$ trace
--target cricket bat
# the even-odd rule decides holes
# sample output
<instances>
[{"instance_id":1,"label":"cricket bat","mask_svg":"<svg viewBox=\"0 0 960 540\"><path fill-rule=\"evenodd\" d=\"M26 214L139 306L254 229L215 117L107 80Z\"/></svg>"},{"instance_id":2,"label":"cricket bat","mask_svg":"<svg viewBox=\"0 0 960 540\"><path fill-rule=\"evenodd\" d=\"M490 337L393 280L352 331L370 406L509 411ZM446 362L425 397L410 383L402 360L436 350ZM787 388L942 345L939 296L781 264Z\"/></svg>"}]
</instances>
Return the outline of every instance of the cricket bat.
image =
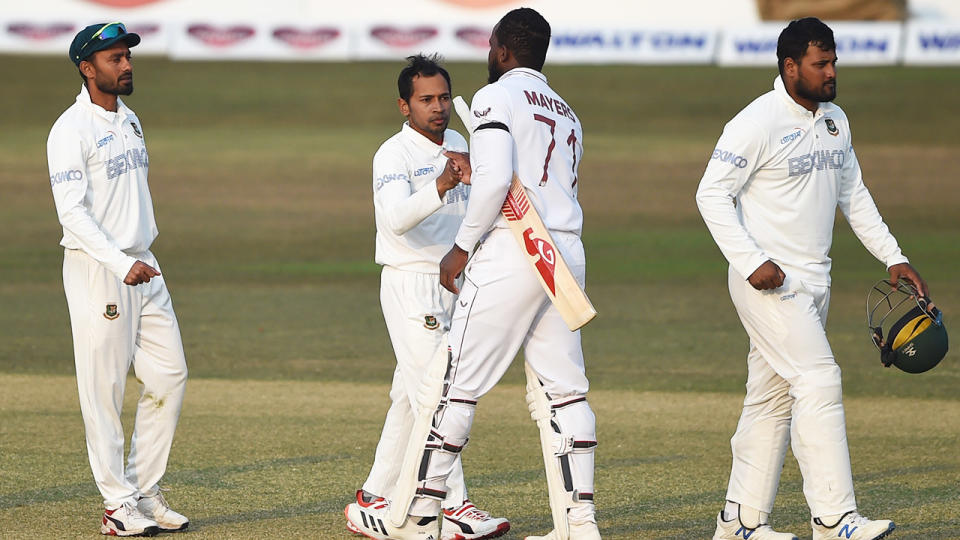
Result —
<instances>
[{"instance_id":1,"label":"cricket bat","mask_svg":"<svg viewBox=\"0 0 960 540\"><path fill-rule=\"evenodd\" d=\"M544 290L572 332L589 323L598 313L571 272L550 234L529 198L518 176L515 172L501 211L511 231L525 253ZM460 95L452 100L457 113L468 132L472 135L469 107Z\"/></svg>"}]
</instances>

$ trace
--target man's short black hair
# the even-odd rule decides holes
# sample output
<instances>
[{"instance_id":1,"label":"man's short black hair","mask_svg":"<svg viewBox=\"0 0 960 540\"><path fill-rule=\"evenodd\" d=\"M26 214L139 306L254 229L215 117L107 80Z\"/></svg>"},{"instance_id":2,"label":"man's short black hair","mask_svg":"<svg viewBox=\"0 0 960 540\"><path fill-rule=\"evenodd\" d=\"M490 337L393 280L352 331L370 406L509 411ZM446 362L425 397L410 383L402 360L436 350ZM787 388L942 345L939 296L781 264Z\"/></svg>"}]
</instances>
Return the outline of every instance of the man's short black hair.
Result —
<instances>
[{"instance_id":1,"label":"man's short black hair","mask_svg":"<svg viewBox=\"0 0 960 540\"><path fill-rule=\"evenodd\" d=\"M781 76L784 70L784 62L786 58L791 58L799 64L809 45L814 45L824 51L831 51L836 49L836 45L833 32L827 25L817 18L813 17L808 17L791 21L781 33L778 40L777 49L778 66Z\"/></svg>"},{"instance_id":2,"label":"man's short black hair","mask_svg":"<svg viewBox=\"0 0 960 540\"><path fill-rule=\"evenodd\" d=\"M398 80L398 85L399 97L405 101L409 102L413 89L413 77L420 76L428 77L440 74L444 77L448 85L448 89L452 92L452 86L450 77L448 73L440 64L442 60L438 54L434 54L428 57L422 54L407 57L408 64L400 73Z\"/></svg>"},{"instance_id":3,"label":"man's short black hair","mask_svg":"<svg viewBox=\"0 0 960 540\"><path fill-rule=\"evenodd\" d=\"M511 51L521 66L541 71L543 67L551 36L551 28L548 22L536 11L530 8L517 8L507 13L499 22L496 29L496 35L497 41Z\"/></svg>"}]
</instances>

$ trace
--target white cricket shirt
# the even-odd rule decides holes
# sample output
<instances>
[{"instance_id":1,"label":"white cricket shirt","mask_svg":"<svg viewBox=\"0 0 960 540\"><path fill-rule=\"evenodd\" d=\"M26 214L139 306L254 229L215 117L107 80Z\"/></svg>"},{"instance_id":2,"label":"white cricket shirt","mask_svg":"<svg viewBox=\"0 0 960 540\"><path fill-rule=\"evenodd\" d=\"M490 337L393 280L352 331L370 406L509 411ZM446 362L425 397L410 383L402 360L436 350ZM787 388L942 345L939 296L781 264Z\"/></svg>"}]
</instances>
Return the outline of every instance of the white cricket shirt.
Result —
<instances>
[{"instance_id":1,"label":"white cricket shirt","mask_svg":"<svg viewBox=\"0 0 960 540\"><path fill-rule=\"evenodd\" d=\"M777 76L773 90L757 98L727 123L709 161L698 188L696 199L701 213L717 244L735 271L746 279L768 259L780 266L787 275L818 285L829 285L831 261L829 255L836 212L838 206L865 247L887 267L907 261L881 217L873 200L862 179L861 170L852 146L849 122L841 108L829 102L820 103L817 113L812 113L794 101L786 91L781 79Z\"/></svg>"},{"instance_id":2,"label":"white cricket shirt","mask_svg":"<svg viewBox=\"0 0 960 540\"><path fill-rule=\"evenodd\" d=\"M473 98L471 105L472 121L475 129L471 142L472 187L471 200L456 239L456 245L469 252L491 227L509 228L500 212L515 170L529 197L548 230L581 234L583 215L577 197L579 185L577 171L583 152L583 137L581 123L571 107L549 87L546 77L538 71L527 68L515 68L503 75L499 80L480 89ZM483 129L484 124L499 123L508 129Z\"/></svg>"},{"instance_id":3,"label":"white cricket shirt","mask_svg":"<svg viewBox=\"0 0 960 540\"><path fill-rule=\"evenodd\" d=\"M443 145L437 145L405 123L400 131L382 144L373 158L373 187L376 228L376 262L403 270L439 274L439 262L451 247L465 212L470 189L462 183L447 191L442 200L438 194L435 180L443 171L448 158L443 155L443 151L467 152L467 142L458 132L449 129L445 130Z\"/></svg>"},{"instance_id":4,"label":"white cricket shirt","mask_svg":"<svg viewBox=\"0 0 960 540\"><path fill-rule=\"evenodd\" d=\"M122 280L137 260L129 255L147 251L158 234L147 180L149 160L139 119L118 97L117 112L108 111L91 102L87 88L83 86L75 102L54 123L47 140L47 153L51 187L63 233L61 244L65 248L82 250L103 265Z\"/></svg>"}]
</instances>

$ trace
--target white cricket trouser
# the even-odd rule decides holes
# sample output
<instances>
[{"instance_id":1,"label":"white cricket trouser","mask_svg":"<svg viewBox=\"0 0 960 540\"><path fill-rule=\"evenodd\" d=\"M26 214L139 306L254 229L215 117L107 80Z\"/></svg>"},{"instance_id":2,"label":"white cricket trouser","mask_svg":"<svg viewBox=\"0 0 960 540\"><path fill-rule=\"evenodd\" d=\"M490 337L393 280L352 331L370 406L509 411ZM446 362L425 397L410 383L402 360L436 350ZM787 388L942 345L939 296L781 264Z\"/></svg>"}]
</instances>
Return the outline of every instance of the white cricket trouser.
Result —
<instances>
[{"instance_id":1,"label":"white cricket trouser","mask_svg":"<svg viewBox=\"0 0 960 540\"><path fill-rule=\"evenodd\" d=\"M80 405L85 427L88 455L94 478L108 508L114 508L145 493L153 493L165 470L184 395L187 370L179 329L171 300L162 275L137 286L129 286L81 250L65 249L63 270L64 286L71 322ZM142 386L126 469L123 464L124 436L120 417L127 376L131 363ZM159 270L155 257L149 252L131 255Z\"/></svg>"},{"instance_id":2,"label":"white cricket trouser","mask_svg":"<svg viewBox=\"0 0 960 540\"><path fill-rule=\"evenodd\" d=\"M465 279L454 311L449 338L453 361L450 377L446 408L441 410L442 418L435 429L451 447L462 447L468 441L476 401L498 383L522 346L525 357L541 381L551 403L557 407L555 419L563 433L579 441L596 441L594 414L585 400L577 399L586 395L589 385L586 377L579 330L571 332L545 292L520 247L508 229L494 229L483 241L466 268ZM580 238L574 234L553 232L553 236L571 271L582 286L585 276L585 256ZM581 493L593 494L593 447L569 456L573 487ZM450 452L433 452L427 471L427 486L449 474ZM434 509L428 497L421 497L414 502L413 515L431 515ZM577 509L579 519L592 518L593 504ZM575 403L568 407L561 405L566 402Z\"/></svg>"},{"instance_id":3,"label":"white cricket trouser","mask_svg":"<svg viewBox=\"0 0 960 540\"><path fill-rule=\"evenodd\" d=\"M726 499L771 513L788 442L792 441L792 448L802 473L804 495L814 517L845 513L856 508L842 402L841 373L826 337L825 328L829 302L829 286L812 285L787 276L782 287L769 291L758 291L731 268L728 275L728 284L732 300L750 340L746 394L742 414L735 434L731 440L733 463Z\"/></svg>"},{"instance_id":4,"label":"white cricket trouser","mask_svg":"<svg viewBox=\"0 0 960 540\"><path fill-rule=\"evenodd\" d=\"M422 273L399 270L385 265L382 270L380 295L382 310L397 362L390 392L391 404L388 410L372 468L363 486L364 491L392 500L410 433L415 421L417 388L428 363L434 356L438 347L447 348L446 335L450 328L450 320L456 296L439 285L439 274ZM460 506L467 497L461 462L459 458L448 481L448 494L442 506L449 508Z\"/></svg>"}]
</instances>

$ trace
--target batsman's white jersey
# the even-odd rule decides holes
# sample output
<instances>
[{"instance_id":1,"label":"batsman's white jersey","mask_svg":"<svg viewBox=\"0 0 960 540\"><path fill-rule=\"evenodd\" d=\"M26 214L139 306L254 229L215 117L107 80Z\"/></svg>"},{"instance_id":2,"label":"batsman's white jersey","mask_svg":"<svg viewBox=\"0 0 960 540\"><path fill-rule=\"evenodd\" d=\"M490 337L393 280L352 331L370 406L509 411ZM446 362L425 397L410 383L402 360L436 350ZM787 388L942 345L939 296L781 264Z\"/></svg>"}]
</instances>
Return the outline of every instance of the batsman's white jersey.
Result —
<instances>
[{"instance_id":1,"label":"batsman's white jersey","mask_svg":"<svg viewBox=\"0 0 960 540\"><path fill-rule=\"evenodd\" d=\"M116 507L143 494L152 494L164 473L183 398L187 371L179 329L163 276L134 287L122 282L137 259L160 270L149 248L157 233L147 179L149 160L138 117L118 99L118 112L108 111L92 103L84 86L73 105L60 116L49 133L47 152L51 187L63 233L64 258L63 277L72 330L79 394L90 463L98 487L108 508ZM126 378L131 362L142 387L126 469L123 460L124 438L120 417Z\"/></svg>"},{"instance_id":2,"label":"batsman's white jersey","mask_svg":"<svg viewBox=\"0 0 960 540\"><path fill-rule=\"evenodd\" d=\"M392 402L388 411L372 468L362 489L391 500L415 416L417 388L426 365L439 347L446 347L455 296L439 285L439 261L451 246L466 209L469 186L461 184L447 191L441 200L435 181L443 171L447 160L443 151L467 152L467 143L457 131L445 130L443 145L437 145L404 123L401 131L382 144L373 161L373 185L376 228L376 262L382 265L380 298L384 317L397 360L390 396ZM461 465L457 462L446 507L460 506L467 497Z\"/></svg>"},{"instance_id":3,"label":"batsman's white jersey","mask_svg":"<svg viewBox=\"0 0 960 540\"><path fill-rule=\"evenodd\" d=\"M814 516L840 514L856 508L846 438L840 373L824 331L829 303L830 250L836 210L838 206L858 237L871 253L888 266L907 261L883 221L863 181L852 145L849 122L841 109L832 103L821 103L814 114L792 100L778 76L771 91L757 98L726 125L699 185L696 202L711 233L730 265L729 286L731 297L750 340L747 389L742 416L731 442L734 460L726 499L766 512L772 509L788 439L792 443L804 480L804 493ZM756 291L746 279L768 259L779 265L787 277L777 290Z\"/></svg>"},{"instance_id":4,"label":"batsman's white jersey","mask_svg":"<svg viewBox=\"0 0 960 540\"><path fill-rule=\"evenodd\" d=\"M470 105L475 129L471 141L472 190L464 222L457 235L457 246L470 252L480 242L466 267L464 282L455 307L450 335L453 364L439 424L434 431L442 435L443 446L433 449L421 492L441 491L453 459L468 440L476 402L500 380L521 347L548 395L562 438L577 441L574 447L557 450L569 468L567 478L583 502L569 514L573 521L593 520L593 452L596 444L595 419L585 397L588 389L579 331L571 332L547 296L499 211L516 170L541 218L551 232L572 273L582 285L585 278L585 257L581 240L582 212L577 199L577 169L583 152L581 123L573 110L548 84L544 75L532 69L518 68L509 71L497 81L478 90ZM429 498L417 498L411 511L415 515L430 515L436 508Z\"/></svg>"}]
</instances>

